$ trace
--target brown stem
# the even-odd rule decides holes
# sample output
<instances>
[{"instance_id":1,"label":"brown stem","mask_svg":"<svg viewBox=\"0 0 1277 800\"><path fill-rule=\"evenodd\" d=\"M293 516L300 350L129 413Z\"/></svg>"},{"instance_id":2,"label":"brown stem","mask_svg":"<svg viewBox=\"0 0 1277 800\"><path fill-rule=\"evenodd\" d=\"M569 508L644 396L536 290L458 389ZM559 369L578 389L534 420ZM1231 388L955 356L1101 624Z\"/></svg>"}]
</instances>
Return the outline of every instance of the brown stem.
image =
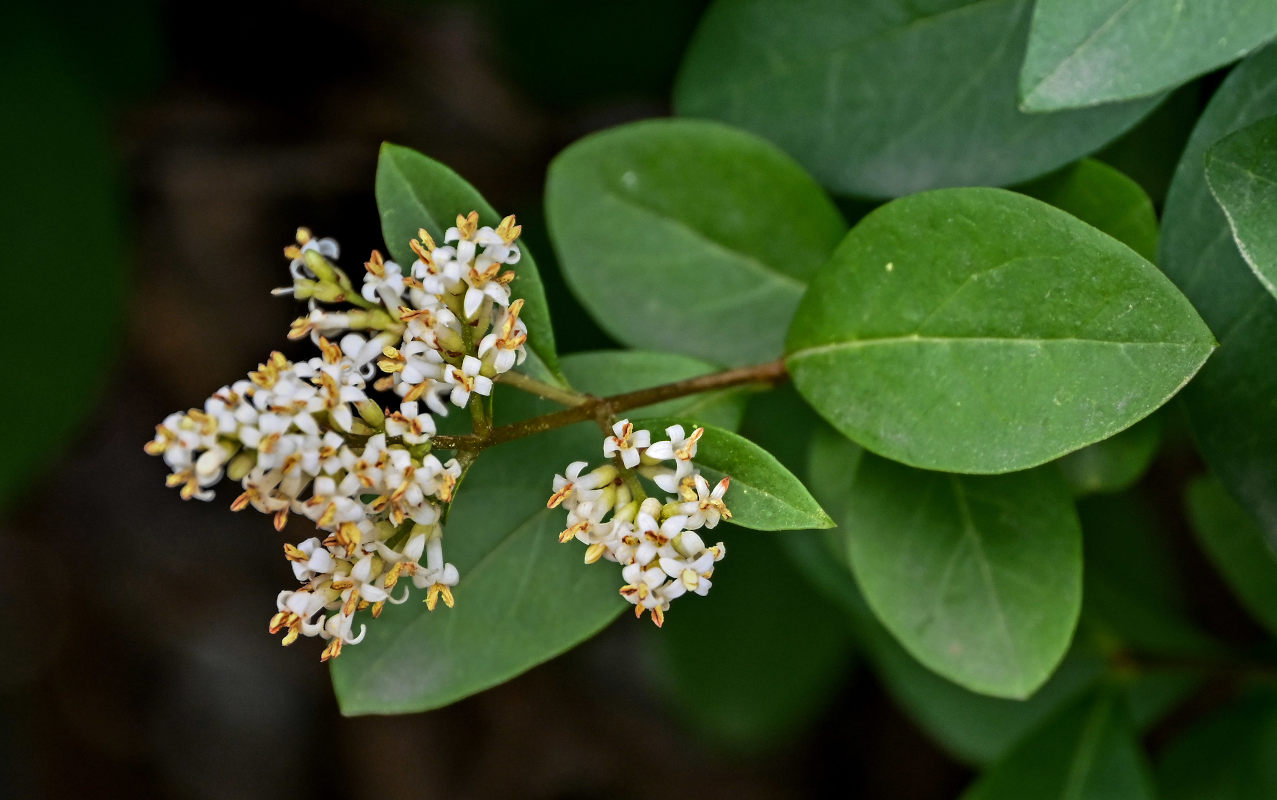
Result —
<instances>
[{"instance_id":1,"label":"brown stem","mask_svg":"<svg viewBox=\"0 0 1277 800\"><path fill-rule=\"evenodd\" d=\"M698 393L754 383L775 384L784 381L788 376L784 360L778 359L772 362L738 368L603 398L588 396L580 404L527 420L495 428L484 435L437 436L432 439L434 449L459 450L479 450L509 441L583 421L605 419L624 411Z\"/></svg>"}]
</instances>

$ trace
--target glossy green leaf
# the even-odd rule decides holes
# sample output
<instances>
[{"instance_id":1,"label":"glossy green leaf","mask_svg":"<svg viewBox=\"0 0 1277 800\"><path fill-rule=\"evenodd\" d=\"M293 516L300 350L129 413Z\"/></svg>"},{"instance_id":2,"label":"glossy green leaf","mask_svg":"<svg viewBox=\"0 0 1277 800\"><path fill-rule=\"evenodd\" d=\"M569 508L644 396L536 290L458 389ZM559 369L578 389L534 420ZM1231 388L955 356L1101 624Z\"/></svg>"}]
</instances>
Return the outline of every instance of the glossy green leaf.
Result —
<instances>
[{"instance_id":1,"label":"glossy green leaf","mask_svg":"<svg viewBox=\"0 0 1277 800\"><path fill-rule=\"evenodd\" d=\"M60 47L67 32L25 25L0 29L0 89L11 112L0 135L5 190L0 195L4 232L6 289L0 297L0 331L4 333L3 358L11 373L0 396L0 412L7 421L0 464L0 506L6 505L56 457L84 419L100 407L100 394L115 357L122 330L125 287L124 234L121 210L127 200L120 188L115 147L98 90L73 70L73 55Z\"/></svg>"},{"instance_id":2,"label":"glossy green leaf","mask_svg":"<svg viewBox=\"0 0 1277 800\"><path fill-rule=\"evenodd\" d=\"M1248 264L1269 292L1277 297L1277 165L1277 117L1270 117L1227 136L1211 147L1206 156L1206 176L1211 190L1226 215L1238 248ZM1277 5L1273 5L1273 14L1277 17Z\"/></svg>"},{"instance_id":3,"label":"glossy green leaf","mask_svg":"<svg viewBox=\"0 0 1277 800\"><path fill-rule=\"evenodd\" d=\"M1202 478L1190 485L1188 493L1188 510L1198 541L1236 596L1255 619L1277 635L1277 555L1266 541L1263 532L1252 518L1235 501L1218 481L1212 478Z\"/></svg>"},{"instance_id":4,"label":"glossy green leaf","mask_svg":"<svg viewBox=\"0 0 1277 800\"><path fill-rule=\"evenodd\" d=\"M1224 213L1211 196L1206 183L1204 158L1209 147L1230 133L1277 113L1277 47L1270 46L1246 59L1223 82L1202 115L1178 167L1165 207L1158 264L1191 300L1220 340L1220 347L1183 395L1197 444L1212 471L1262 524L1271 542L1277 542L1277 410L1277 370L1266 368L1277 349L1277 303L1257 279L1237 249Z\"/></svg>"},{"instance_id":5,"label":"glossy green leaf","mask_svg":"<svg viewBox=\"0 0 1277 800\"><path fill-rule=\"evenodd\" d=\"M1133 426L1111 437L1064 456L1056 463L1077 495L1117 492L1130 487L1145 473L1156 455L1161 439L1161 422L1158 416L1150 416Z\"/></svg>"},{"instance_id":6,"label":"glossy green leaf","mask_svg":"<svg viewBox=\"0 0 1277 800\"><path fill-rule=\"evenodd\" d=\"M923 664L969 690L1002 697L1026 698L1048 678L1067 650L1080 609L1082 567L1081 530L1068 492L1055 470L1035 470L1000 476L975 477L920 471L867 454L859 462L849 494L845 531L852 568L871 608L903 646Z\"/></svg>"},{"instance_id":7,"label":"glossy green leaf","mask_svg":"<svg viewBox=\"0 0 1277 800\"><path fill-rule=\"evenodd\" d=\"M1091 152L1122 133L1155 105L1149 101L1050 115L1027 115L1016 108L1016 87L1030 16L1029 0L935 0L925 3L896 0L865 3L831 0L721 0L708 11L690 47L675 88L675 107L679 115L714 118L758 133L782 146L835 192L878 197L896 196L943 186L1018 183L1046 173Z\"/></svg>"},{"instance_id":8,"label":"glossy green leaf","mask_svg":"<svg viewBox=\"0 0 1277 800\"><path fill-rule=\"evenodd\" d=\"M894 700L939 744L965 762L984 766L1001 758L1030 731L1093 686L1108 665L1101 646L1112 648L1120 628L1106 622L1100 635L1076 634L1070 651L1045 684L1026 700L997 698L968 691L924 667L906 651L872 614L833 539L845 539L855 522L847 517L845 502L852 479L865 453L855 445L830 430L816 433L810 449L810 466L803 471L815 496L841 525L831 532L795 532L779 539L790 557L821 593L842 608L861 648ZM1126 575L1126 600L1147 600L1173 612L1182 604L1171 579L1171 566L1153 531L1114 498L1098 498L1082 505L1087 558L1083 616L1107 613L1107 607L1094 608L1093 600L1117 599L1117 593L1106 590ZM1165 674L1150 670L1130 679L1124 686L1138 726L1151 725L1194 684L1194 677L1177 671Z\"/></svg>"},{"instance_id":9,"label":"glossy green leaf","mask_svg":"<svg viewBox=\"0 0 1277 800\"><path fill-rule=\"evenodd\" d=\"M1213 348L1212 336L1189 303L1159 271L1127 247L1064 212L1027 197L998 189L949 189L894 200L861 220L814 278L790 328L788 365L798 391L838 430L872 451L914 466L958 472L993 473L1028 468L1107 437L1131 425L1165 402L1196 372Z\"/></svg>"},{"instance_id":10,"label":"glossy green leaf","mask_svg":"<svg viewBox=\"0 0 1277 800\"><path fill-rule=\"evenodd\" d=\"M704 425L704 433L699 441L694 462L711 485L727 475L731 482L723 501L732 512L731 523L754 530L774 531L832 527L834 523L820 507L803 484L771 454L748 439L724 429ZM635 427L651 430L653 442L665 437L665 428L677 423L690 433L695 420L654 419L634 417Z\"/></svg>"},{"instance_id":11,"label":"glossy green leaf","mask_svg":"<svg viewBox=\"0 0 1277 800\"><path fill-rule=\"evenodd\" d=\"M411 149L386 142L381 148L376 177L375 192L385 241L392 257L406 272L417 258L408 244L423 227L442 245L444 232L455 223L456 215L478 210L481 224L497 226L501 217L471 184L448 167ZM516 276L510 286L512 295L525 301L520 317L528 327L529 362L520 368L542 379L557 379L559 370L553 331L541 279L532 256L524 245L521 260L511 268Z\"/></svg>"},{"instance_id":12,"label":"glossy green leaf","mask_svg":"<svg viewBox=\"0 0 1277 800\"><path fill-rule=\"evenodd\" d=\"M779 570L792 569L773 537L738 536L728 542L728 556L714 575L714 587L708 596L677 604L660 630L646 625L647 645L657 653L656 681L668 693L671 711L689 727L732 749L751 751L779 745L829 707L829 699L846 679L851 665L851 642L839 609L802 582L783 578L787 587L760 603L757 588L778 578Z\"/></svg>"},{"instance_id":13,"label":"glossy green leaf","mask_svg":"<svg viewBox=\"0 0 1277 800\"><path fill-rule=\"evenodd\" d=\"M1268 800L1277 795L1277 694L1269 688L1250 690L1228 705L1198 722L1169 745L1158 763L1157 780L1163 800Z\"/></svg>"},{"instance_id":14,"label":"glossy green leaf","mask_svg":"<svg viewBox=\"0 0 1277 800\"><path fill-rule=\"evenodd\" d=\"M871 612L842 557L833 547L845 536L845 527L829 532L803 531L790 533L776 540L815 589L840 608L859 646L892 698L931 738L960 760L982 766L1000 758L1031 730L1090 687L1104 671L1104 660L1096 653L1073 648L1044 685L1026 700L1005 699L971 692L925 668L904 649ZM829 504L833 500L822 495L821 500Z\"/></svg>"},{"instance_id":15,"label":"glossy green leaf","mask_svg":"<svg viewBox=\"0 0 1277 800\"><path fill-rule=\"evenodd\" d=\"M623 582L616 564L583 564L581 547L559 544L557 535L565 526L563 509L546 509L553 477L576 459L602 463L602 436L592 423L583 423L500 445L482 454L458 491L445 528L445 555L462 573L454 607L429 612L417 597L392 607L368 627L367 639L333 662L333 680L343 714L400 713L437 708L504 681L564 651L597 632L627 606L617 592ZM563 371L572 384L591 392L626 391L644 388L652 374L661 371L650 353L633 359L634 371L601 370L602 381L593 383L600 356L564 357ZM551 403L501 387L495 405L502 423L555 410ZM672 359L669 372L699 368L685 358Z\"/></svg>"},{"instance_id":16,"label":"glossy green leaf","mask_svg":"<svg viewBox=\"0 0 1277 800\"><path fill-rule=\"evenodd\" d=\"M817 184L783 152L755 136L714 123L656 119L611 129L576 142L556 158L549 171L546 201L550 231L569 286L606 331L628 345L682 353L732 365L771 359L782 351L783 333L811 274L823 263L847 229L844 220Z\"/></svg>"},{"instance_id":17,"label":"glossy green leaf","mask_svg":"<svg viewBox=\"0 0 1277 800\"><path fill-rule=\"evenodd\" d=\"M1063 210L1125 244L1147 260L1152 261L1156 253L1158 223L1152 201L1136 182L1111 166L1092 159L1084 160L1018 188L1022 192Z\"/></svg>"},{"instance_id":18,"label":"glossy green leaf","mask_svg":"<svg viewBox=\"0 0 1277 800\"><path fill-rule=\"evenodd\" d=\"M828 532L794 532L777 540L814 587L843 610L860 647L893 699L932 739L957 758L973 765L986 765L1000 759L1036 727L1091 688L1106 671L1107 662L1095 637L1078 634L1072 648L1045 684L1025 700L998 698L971 692L930 671L906 652L870 611L854 581L828 540L844 535L842 529ZM1197 683L1196 676L1177 670L1160 671L1151 669L1129 679L1123 686L1137 727L1143 728L1155 723ZM820 499L828 506L833 500L822 494ZM1111 636L1103 641L1111 647Z\"/></svg>"},{"instance_id":19,"label":"glossy green leaf","mask_svg":"<svg viewBox=\"0 0 1277 800\"><path fill-rule=\"evenodd\" d=\"M1019 88L1022 105L1030 111L1053 111L1133 99L1163 91L1237 59L1277 35L1277 6L1266 0L1036 0Z\"/></svg>"},{"instance_id":20,"label":"glossy green leaf","mask_svg":"<svg viewBox=\"0 0 1277 800\"><path fill-rule=\"evenodd\" d=\"M675 354L628 350L613 350L572 354L573 373L588 377L589 385L597 396L606 396L687 379L715 372L721 368L694 358ZM677 417L735 431L740 425L745 408L745 395L738 390L727 389L694 394L646 407L639 412L646 416ZM661 430L653 430L654 437L661 437ZM632 416L635 412L625 412Z\"/></svg>"},{"instance_id":21,"label":"glossy green leaf","mask_svg":"<svg viewBox=\"0 0 1277 800\"><path fill-rule=\"evenodd\" d=\"M1024 740L962 796L964 800L1105 800L1151 800L1155 795L1146 759L1139 747L1127 709L1119 694L1110 690L1102 690L1066 709Z\"/></svg>"}]
</instances>

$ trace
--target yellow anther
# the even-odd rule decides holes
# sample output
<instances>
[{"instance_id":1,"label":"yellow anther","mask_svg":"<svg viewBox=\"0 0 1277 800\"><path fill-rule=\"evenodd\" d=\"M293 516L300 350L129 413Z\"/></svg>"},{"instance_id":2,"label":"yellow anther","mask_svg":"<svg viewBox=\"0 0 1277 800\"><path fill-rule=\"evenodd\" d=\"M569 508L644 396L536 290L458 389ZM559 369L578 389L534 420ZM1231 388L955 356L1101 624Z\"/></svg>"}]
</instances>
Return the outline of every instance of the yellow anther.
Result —
<instances>
[{"instance_id":1,"label":"yellow anther","mask_svg":"<svg viewBox=\"0 0 1277 800\"><path fill-rule=\"evenodd\" d=\"M581 521L571 526L560 533L559 538L559 543L566 543L574 539L577 534L585 531L591 524L587 521Z\"/></svg>"},{"instance_id":2,"label":"yellow anther","mask_svg":"<svg viewBox=\"0 0 1277 800\"><path fill-rule=\"evenodd\" d=\"M553 494L547 503L547 508L556 508L573 492L574 484L569 482Z\"/></svg>"},{"instance_id":3,"label":"yellow anther","mask_svg":"<svg viewBox=\"0 0 1277 800\"><path fill-rule=\"evenodd\" d=\"M342 350L338 345L333 343L321 336L318 344L325 362L329 364L336 364L340 362L343 356Z\"/></svg>"},{"instance_id":4,"label":"yellow anther","mask_svg":"<svg viewBox=\"0 0 1277 800\"><path fill-rule=\"evenodd\" d=\"M521 226L517 225L514 215L509 215L502 220L495 231L508 246L518 239L521 233Z\"/></svg>"},{"instance_id":5,"label":"yellow anther","mask_svg":"<svg viewBox=\"0 0 1277 800\"><path fill-rule=\"evenodd\" d=\"M685 441L684 445L674 452L675 457L680 460L690 460L692 457L692 450L704 433L704 427L696 429Z\"/></svg>"},{"instance_id":6,"label":"yellow anther","mask_svg":"<svg viewBox=\"0 0 1277 800\"><path fill-rule=\"evenodd\" d=\"M433 611L435 608L440 597L449 608L454 607L454 599L450 587L441 583L435 583L429 588L427 596L425 600L428 610Z\"/></svg>"},{"instance_id":7,"label":"yellow anther","mask_svg":"<svg viewBox=\"0 0 1277 800\"><path fill-rule=\"evenodd\" d=\"M291 340L299 340L304 338L312 331L313 325L309 316L304 316L296 319L291 323L287 338Z\"/></svg>"},{"instance_id":8,"label":"yellow anther","mask_svg":"<svg viewBox=\"0 0 1277 800\"><path fill-rule=\"evenodd\" d=\"M362 533L356 523L352 522L344 522L339 527L336 535L338 543L345 548L349 552L362 542Z\"/></svg>"},{"instance_id":9,"label":"yellow anther","mask_svg":"<svg viewBox=\"0 0 1277 800\"><path fill-rule=\"evenodd\" d=\"M462 240L471 239L476 232L478 227L478 211L471 211L468 215L464 216L458 215L456 222L456 226Z\"/></svg>"}]
</instances>

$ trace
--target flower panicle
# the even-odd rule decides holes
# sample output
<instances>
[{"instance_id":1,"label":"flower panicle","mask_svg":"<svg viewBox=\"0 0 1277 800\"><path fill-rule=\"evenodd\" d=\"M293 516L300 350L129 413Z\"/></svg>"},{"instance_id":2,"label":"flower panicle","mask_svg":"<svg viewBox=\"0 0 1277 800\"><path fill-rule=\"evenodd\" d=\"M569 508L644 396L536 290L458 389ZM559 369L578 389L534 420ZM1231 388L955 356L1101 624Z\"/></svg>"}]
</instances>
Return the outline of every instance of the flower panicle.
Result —
<instances>
[{"instance_id":1,"label":"flower panicle","mask_svg":"<svg viewBox=\"0 0 1277 800\"><path fill-rule=\"evenodd\" d=\"M244 378L221 388L197 408L168 415L159 425L145 452L162 457L170 470L167 480L186 499L213 500L214 486L226 477L241 484L231 509L253 508L271 516L278 531L294 516L306 517L320 534L283 548L300 586L280 592L268 629L288 644L305 635L327 640L321 659L329 660L363 639L367 628L355 616L365 610L375 619L386 605L405 602L411 585L424 590L426 606L453 605L459 571L443 559L441 518L463 469L456 458L443 461L429 450L438 417L492 391L494 378L524 362L527 330L519 315L524 301L511 298L512 272L501 270L520 261L519 226L508 216L497 227L481 226L472 211L445 232L441 247L424 229L411 245L418 258L406 271L374 250L364 265L359 289L337 264L339 245L302 227L285 251L293 284L277 291L308 303L308 313L293 323L288 338L314 342L319 354L294 363L277 351ZM374 392L394 393L393 407L383 409Z\"/></svg>"},{"instance_id":2,"label":"flower panicle","mask_svg":"<svg viewBox=\"0 0 1277 800\"><path fill-rule=\"evenodd\" d=\"M720 521L732 518L722 498L731 484L726 476L712 488L693 463L704 428L687 433L680 424L666 428L667 439L653 442L650 431L636 430L629 420L620 420L604 440L602 454L612 460L588 471L587 461L572 462L561 475L555 475L548 507L567 510L567 526L560 535L560 542L578 541L586 545L585 563L606 560L620 564L623 582L618 592L633 605L637 618L648 612L655 625L662 626L671 602L687 593L707 595L715 566L726 554L723 542L707 547L697 530L715 528ZM638 477L646 478L669 495L664 502L645 493Z\"/></svg>"}]
</instances>

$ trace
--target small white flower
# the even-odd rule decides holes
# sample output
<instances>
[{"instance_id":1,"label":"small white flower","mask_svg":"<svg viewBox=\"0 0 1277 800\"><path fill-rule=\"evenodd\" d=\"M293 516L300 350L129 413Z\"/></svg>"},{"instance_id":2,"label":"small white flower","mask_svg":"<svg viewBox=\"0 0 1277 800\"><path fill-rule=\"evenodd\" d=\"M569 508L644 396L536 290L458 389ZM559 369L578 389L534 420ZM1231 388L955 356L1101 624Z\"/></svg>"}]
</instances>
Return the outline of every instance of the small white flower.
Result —
<instances>
[{"instance_id":1,"label":"small white flower","mask_svg":"<svg viewBox=\"0 0 1277 800\"><path fill-rule=\"evenodd\" d=\"M721 519L731 520L731 513L726 507L722 499L730 484L730 479L725 477L711 490L707 481L698 473L694 478L696 498L683 503L680 509L688 516L687 527L691 529L716 527Z\"/></svg>"},{"instance_id":2,"label":"small white flower","mask_svg":"<svg viewBox=\"0 0 1277 800\"><path fill-rule=\"evenodd\" d=\"M614 465L608 464L582 475L583 470L589 465L584 461L571 462L563 475L555 475L553 481L553 493L547 504L547 508L554 508L563 505L565 509L571 511L577 503L597 496L600 488L612 482L618 473Z\"/></svg>"},{"instance_id":3,"label":"small white flower","mask_svg":"<svg viewBox=\"0 0 1277 800\"><path fill-rule=\"evenodd\" d=\"M526 350L524 346L527 338L527 327L518 316L524 302L521 297L513 303L507 311L494 320L494 330L481 340L477 351L478 355L498 373L507 372L526 358Z\"/></svg>"},{"instance_id":4,"label":"small white flower","mask_svg":"<svg viewBox=\"0 0 1277 800\"><path fill-rule=\"evenodd\" d=\"M659 441L650 445L646 452L647 456L660 460L670 460L691 461L696 454L697 444L704 432L704 428L698 428L689 436L685 436L683 427L677 424L666 428L666 434L670 437L668 441Z\"/></svg>"},{"instance_id":5,"label":"small white flower","mask_svg":"<svg viewBox=\"0 0 1277 800\"><path fill-rule=\"evenodd\" d=\"M450 396L451 402L459 408L464 408L469 401L471 393L475 393L486 396L491 394L493 383L491 379L479 374L483 364L475 357L467 355L463 360L461 368L450 367L446 370L445 377L446 382L453 386Z\"/></svg>"},{"instance_id":6,"label":"small white flower","mask_svg":"<svg viewBox=\"0 0 1277 800\"><path fill-rule=\"evenodd\" d=\"M289 545L285 546L286 555L291 563L294 574L299 581L308 581L316 575L331 574L336 567L336 563L328 549L321 542L319 538L313 537L295 547Z\"/></svg>"},{"instance_id":7,"label":"small white flower","mask_svg":"<svg viewBox=\"0 0 1277 800\"><path fill-rule=\"evenodd\" d=\"M398 264L392 261L385 261L379 251L373 251L369 261L365 263L366 273L363 279L362 296L370 302L380 302L390 309L395 309L400 305L405 286L402 272Z\"/></svg>"},{"instance_id":8,"label":"small white flower","mask_svg":"<svg viewBox=\"0 0 1277 800\"><path fill-rule=\"evenodd\" d=\"M288 633L284 637L282 644L287 646L297 639L299 635L312 636L321 635L324 628L324 622L314 621L314 617L324 609L324 600L322 596L307 590L298 591L282 591L277 598L277 612L271 620L268 629L271 634L287 629Z\"/></svg>"},{"instance_id":9,"label":"small white flower","mask_svg":"<svg viewBox=\"0 0 1277 800\"><path fill-rule=\"evenodd\" d=\"M402 438L404 442L413 445L420 444L426 441L436 433L436 427L432 416L427 413L423 414L419 412L418 404L414 401L402 403L399 411L387 416L385 422L385 428L388 436Z\"/></svg>"},{"instance_id":10,"label":"small white flower","mask_svg":"<svg viewBox=\"0 0 1277 800\"><path fill-rule=\"evenodd\" d=\"M334 238L315 238L307 228L298 228L296 235L297 247L291 246L285 249L286 255L291 259L289 269L295 280L315 277L306 265L303 254L310 251L315 251L329 260L335 260L339 257L340 247Z\"/></svg>"},{"instance_id":11,"label":"small white flower","mask_svg":"<svg viewBox=\"0 0 1277 800\"><path fill-rule=\"evenodd\" d=\"M641 540L634 554L634 560L638 563L647 564L653 561L668 542L683 532L687 517L680 515L671 517L663 522L658 522L651 511L655 510L659 511L659 504L655 504L657 508L648 507L644 510L640 510L635 521L636 532Z\"/></svg>"},{"instance_id":12,"label":"small white flower","mask_svg":"<svg viewBox=\"0 0 1277 800\"><path fill-rule=\"evenodd\" d=\"M672 493L677 493L679 484L693 472L693 459L696 454L698 442L704 432L704 428L698 428L686 437L682 425L673 425L665 430L669 440L654 442L644 453L645 458L661 461L673 460L675 464L674 469L662 468L650 468L644 472L663 490Z\"/></svg>"},{"instance_id":13,"label":"small white flower","mask_svg":"<svg viewBox=\"0 0 1277 800\"><path fill-rule=\"evenodd\" d=\"M650 442L650 432L645 430L635 430L629 420L625 419L618 422L613 425L614 436L604 438L603 453L606 458L618 453L624 466L629 469L635 468L640 462L640 450L649 446Z\"/></svg>"}]
</instances>

